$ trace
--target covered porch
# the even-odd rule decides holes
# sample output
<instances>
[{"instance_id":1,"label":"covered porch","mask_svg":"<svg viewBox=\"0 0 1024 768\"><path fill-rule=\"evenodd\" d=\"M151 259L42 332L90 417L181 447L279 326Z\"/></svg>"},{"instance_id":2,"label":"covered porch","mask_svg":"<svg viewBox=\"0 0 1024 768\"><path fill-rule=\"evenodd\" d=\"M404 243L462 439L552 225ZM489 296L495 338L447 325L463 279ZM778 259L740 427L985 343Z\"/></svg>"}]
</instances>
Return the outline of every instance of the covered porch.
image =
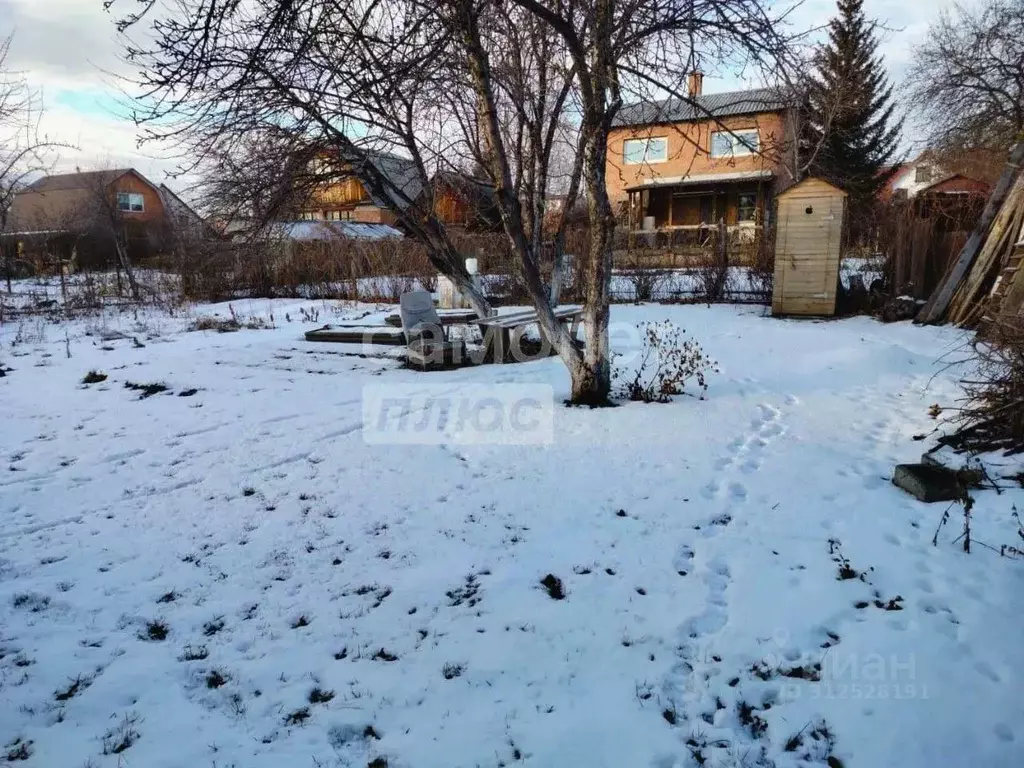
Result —
<instances>
[{"instance_id":1,"label":"covered porch","mask_svg":"<svg viewBox=\"0 0 1024 768\"><path fill-rule=\"evenodd\" d=\"M766 170L759 171L723 173L652 179L627 189L628 197L629 229L631 233L672 232L693 232L697 237L701 233L717 226L723 220L731 233L748 234L752 239L758 230L769 224L773 174Z\"/></svg>"}]
</instances>

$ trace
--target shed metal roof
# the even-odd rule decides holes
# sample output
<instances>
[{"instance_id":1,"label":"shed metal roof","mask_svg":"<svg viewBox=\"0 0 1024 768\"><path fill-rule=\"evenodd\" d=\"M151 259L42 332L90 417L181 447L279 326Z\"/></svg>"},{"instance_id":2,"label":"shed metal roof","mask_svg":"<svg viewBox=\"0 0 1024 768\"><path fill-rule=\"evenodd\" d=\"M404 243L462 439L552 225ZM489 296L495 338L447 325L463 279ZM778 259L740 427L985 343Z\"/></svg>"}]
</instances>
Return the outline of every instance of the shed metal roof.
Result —
<instances>
[{"instance_id":1,"label":"shed metal roof","mask_svg":"<svg viewBox=\"0 0 1024 768\"><path fill-rule=\"evenodd\" d=\"M342 238L372 240L404 237L401 231L389 225L365 222L326 220L284 222L279 225L281 235L286 239L300 241L321 241Z\"/></svg>"}]
</instances>

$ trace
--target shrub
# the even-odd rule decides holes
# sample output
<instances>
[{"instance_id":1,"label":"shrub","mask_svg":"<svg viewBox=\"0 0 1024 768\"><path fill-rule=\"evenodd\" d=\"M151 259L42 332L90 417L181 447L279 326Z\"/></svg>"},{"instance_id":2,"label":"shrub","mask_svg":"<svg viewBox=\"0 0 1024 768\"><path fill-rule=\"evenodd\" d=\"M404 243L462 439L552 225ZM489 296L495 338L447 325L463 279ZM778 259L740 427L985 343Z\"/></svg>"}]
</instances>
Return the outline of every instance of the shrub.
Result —
<instances>
[{"instance_id":1,"label":"shrub","mask_svg":"<svg viewBox=\"0 0 1024 768\"><path fill-rule=\"evenodd\" d=\"M660 289L671 273L668 269L645 262L639 255L632 257L622 270L620 270L620 275L633 287L633 297L636 302L648 302L655 298Z\"/></svg>"},{"instance_id":2,"label":"shrub","mask_svg":"<svg viewBox=\"0 0 1024 768\"><path fill-rule=\"evenodd\" d=\"M643 335L643 346L637 368L631 372L619 366L613 371L613 378L621 382L617 395L629 400L647 403L669 403L673 396L683 394L686 383L694 379L702 397L707 388L706 373L718 371L717 363L706 356L702 348L695 340L683 338L684 330L667 320L659 323L645 323L637 326Z\"/></svg>"},{"instance_id":3,"label":"shrub","mask_svg":"<svg viewBox=\"0 0 1024 768\"><path fill-rule=\"evenodd\" d=\"M940 438L940 444L950 444L955 450L977 453L1000 450L1008 454L1024 453L1024 323L1016 320L1001 320L991 328L986 339L975 340L973 347L975 369L969 377L961 382L964 393L961 408L953 421L957 428L953 434Z\"/></svg>"},{"instance_id":4,"label":"shrub","mask_svg":"<svg viewBox=\"0 0 1024 768\"><path fill-rule=\"evenodd\" d=\"M748 272L750 287L759 303L770 305L772 301L774 282L775 258L773 234L766 233L758 239Z\"/></svg>"}]
</instances>

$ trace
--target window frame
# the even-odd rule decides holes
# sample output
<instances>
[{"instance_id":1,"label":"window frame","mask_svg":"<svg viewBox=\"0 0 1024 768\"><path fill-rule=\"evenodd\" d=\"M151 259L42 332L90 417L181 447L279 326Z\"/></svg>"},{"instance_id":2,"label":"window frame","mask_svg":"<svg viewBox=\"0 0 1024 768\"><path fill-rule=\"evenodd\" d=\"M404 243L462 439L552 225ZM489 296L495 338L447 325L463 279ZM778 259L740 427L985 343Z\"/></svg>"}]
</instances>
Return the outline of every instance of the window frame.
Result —
<instances>
[{"instance_id":1,"label":"window frame","mask_svg":"<svg viewBox=\"0 0 1024 768\"><path fill-rule=\"evenodd\" d=\"M624 165L646 165L664 163L668 161L668 136L652 136L648 137L636 137L623 140L622 155L622 160ZM628 150L630 144L643 144L643 151L640 160L630 160L631 154ZM651 158L651 146L653 142L661 142L664 148L657 158Z\"/></svg>"},{"instance_id":2,"label":"window frame","mask_svg":"<svg viewBox=\"0 0 1024 768\"><path fill-rule=\"evenodd\" d=\"M915 183L920 184L931 184L933 179L933 170L931 166L926 164L915 165Z\"/></svg>"},{"instance_id":3,"label":"window frame","mask_svg":"<svg viewBox=\"0 0 1024 768\"><path fill-rule=\"evenodd\" d=\"M709 155L712 159L719 159L754 156L760 153L761 149L759 128L753 126L752 128L712 131L710 136ZM728 153L716 152L716 137L725 137L729 142L729 149ZM753 147L741 138L745 134L753 134L756 140Z\"/></svg>"},{"instance_id":4,"label":"window frame","mask_svg":"<svg viewBox=\"0 0 1024 768\"><path fill-rule=\"evenodd\" d=\"M125 213L145 213L145 199L143 194L130 192L116 192L116 203L118 211Z\"/></svg>"}]
</instances>

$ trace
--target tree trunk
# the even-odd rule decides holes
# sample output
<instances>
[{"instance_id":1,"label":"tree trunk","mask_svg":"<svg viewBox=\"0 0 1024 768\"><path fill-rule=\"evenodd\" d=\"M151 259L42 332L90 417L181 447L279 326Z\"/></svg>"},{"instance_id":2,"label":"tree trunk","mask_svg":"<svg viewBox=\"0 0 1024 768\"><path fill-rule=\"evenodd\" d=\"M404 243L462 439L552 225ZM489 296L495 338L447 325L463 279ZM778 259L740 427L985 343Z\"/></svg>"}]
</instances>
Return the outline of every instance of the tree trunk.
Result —
<instances>
[{"instance_id":1,"label":"tree trunk","mask_svg":"<svg viewBox=\"0 0 1024 768\"><path fill-rule=\"evenodd\" d=\"M563 273L565 266L564 241L564 236L560 233L556 238L549 294L549 301L552 307L557 308L560 303L561 297L563 277Z\"/></svg>"},{"instance_id":2,"label":"tree trunk","mask_svg":"<svg viewBox=\"0 0 1024 768\"><path fill-rule=\"evenodd\" d=\"M127 250L124 244L119 237L115 237L115 243L118 259L120 266L124 271L129 283L129 287L133 300L138 301L141 299L141 294L128 258Z\"/></svg>"},{"instance_id":3,"label":"tree trunk","mask_svg":"<svg viewBox=\"0 0 1024 768\"><path fill-rule=\"evenodd\" d=\"M491 315L491 307L484 294L469 275L459 271L455 271L452 275L447 275L455 284L457 289L469 302L472 308L477 314L478 317L483 318Z\"/></svg>"},{"instance_id":4,"label":"tree trunk","mask_svg":"<svg viewBox=\"0 0 1024 768\"><path fill-rule=\"evenodd\" d=\"M608 404L611 391L611 379L609 325L609 287L612 270L613 238L616 224L607 191L605 175L606 133L595 129L588 138L585 151L584 178L587 189L591 235L589 251L582 267L583 287L585 299L584 320L586 331L586 346L582 363L578 369L572 369L572 403L595 406Z\"/></svg>"},{"instance_id":5,"label":"tree trunk","mask_svg":"<svg viewBox=\"0 0 1024 768\"><path fill-rule=\"evenodd\" d=\"M8 294L12 294L12 274L11 261L9 249L8 245L2 246L4 267L7 292Z\"/></svg>"}]
</instances>

